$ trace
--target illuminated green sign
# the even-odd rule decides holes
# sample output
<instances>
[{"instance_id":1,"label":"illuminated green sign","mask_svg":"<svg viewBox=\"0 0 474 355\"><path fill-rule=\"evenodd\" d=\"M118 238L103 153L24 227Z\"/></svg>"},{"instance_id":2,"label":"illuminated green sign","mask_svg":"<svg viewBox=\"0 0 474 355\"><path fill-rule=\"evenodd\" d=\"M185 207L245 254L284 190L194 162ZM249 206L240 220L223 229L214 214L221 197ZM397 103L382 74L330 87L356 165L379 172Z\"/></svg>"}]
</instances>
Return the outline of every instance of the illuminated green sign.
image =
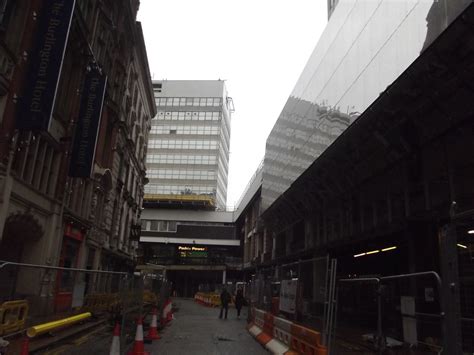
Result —
<instances>
[{"instance_id":1,"label":"illuminated green sign","mask_svg":"<svg viewBox=\"0 0 474 355\"><path fill-rule=\"evenodd\" d=\"M207 247L186 246L178 246L179 257L184 258L207 258L208 254Z\"/></svg>"}]
</instances>

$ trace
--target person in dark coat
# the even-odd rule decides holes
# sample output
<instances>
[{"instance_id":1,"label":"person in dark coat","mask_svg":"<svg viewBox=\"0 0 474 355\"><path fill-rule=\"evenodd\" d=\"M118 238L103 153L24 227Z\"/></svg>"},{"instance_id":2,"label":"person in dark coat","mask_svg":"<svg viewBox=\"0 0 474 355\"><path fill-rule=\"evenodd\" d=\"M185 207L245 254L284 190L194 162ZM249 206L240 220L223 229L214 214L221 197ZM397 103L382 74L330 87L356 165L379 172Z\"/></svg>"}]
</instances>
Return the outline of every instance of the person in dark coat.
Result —
<instances>
[{"instance_id":1,"label":"person in dark coat","mask_svg":"<svg viewBox=\"0 0 474 355\"><path fill-rule=\"evenodd\" d=\"M240 315L242 307L244 304L244 300L243 291L240 287L237 291L235 299L235 306L237 310L237 318L240 318Z\"/></svg>"},{"instance_id":2,"label":"person in dark coat","mask_svg":"<svg viewBox=\"0 0 474 355\"><path fill-rule=\"evenodd\" d=\"M231 299L231 295L228 292L226 288L224 288L221 293L220 296L221 304L221 308L219 318L222 319L223 313L224 308L225 310L225 319L227 319L228 311L228 306Z\"/></svg>"}]
</instances>

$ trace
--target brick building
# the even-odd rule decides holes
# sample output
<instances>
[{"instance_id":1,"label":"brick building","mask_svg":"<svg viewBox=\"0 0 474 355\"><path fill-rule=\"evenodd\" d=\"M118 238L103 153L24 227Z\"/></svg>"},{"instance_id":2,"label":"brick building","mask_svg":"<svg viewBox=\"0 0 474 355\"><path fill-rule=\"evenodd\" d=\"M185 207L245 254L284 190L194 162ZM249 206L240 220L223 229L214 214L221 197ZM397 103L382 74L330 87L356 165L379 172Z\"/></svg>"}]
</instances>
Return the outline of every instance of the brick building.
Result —
<instances>
[{"instance_id":1,"label":"brick building","mask_svg":"<svg viewBox=\"0 0 474 355\"><path fill-rule=\"evenodd\" d=\"M141 25L136 20L139 0L103 1L81 0L75 1L14 0L0 2L0 152L0 259L19 262L112 270L133 268L138 243L130 237L140 217L145 171L146 142L151 120L156 111ZM0 278L0 297L26 296L34 301L42 271L31 271ZM71 305L74 283L63 274L55 285L51 282L49 304L54 301L57 310ZM100 290L104 287L98 278L87 286ZM96 116L96 130L85 120Z\"/></svg>"}]
</instances>

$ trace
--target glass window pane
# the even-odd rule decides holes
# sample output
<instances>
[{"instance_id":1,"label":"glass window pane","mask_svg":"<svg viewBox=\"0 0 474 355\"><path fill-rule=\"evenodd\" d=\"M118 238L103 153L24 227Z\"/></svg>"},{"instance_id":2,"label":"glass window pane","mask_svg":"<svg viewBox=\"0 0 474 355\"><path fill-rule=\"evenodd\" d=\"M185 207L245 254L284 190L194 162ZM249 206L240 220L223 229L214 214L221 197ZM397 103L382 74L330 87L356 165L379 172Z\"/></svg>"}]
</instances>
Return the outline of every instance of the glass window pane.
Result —
<instances>
[{"instance_id":1,"label":"glass window pane","mask_svg":"<svg viewBox=\"0 0 474 355\"><path fill-rule=\"evenodd\" d=\"M172 232L176 232L177 230L177 225L176 221L169 221L168 224L168 231Z\"/></svg>"},{"instance_id":2,"label":"glass window pane","mask_svg":"<svg viewBox=\"0 0 474 355\"><path fill-rule=\"evenodd\" d=\"M154 220L152 220L150 224L150 230L154 230L154 231L158 230L158 221Z\"/></svg>"}]
</instances>

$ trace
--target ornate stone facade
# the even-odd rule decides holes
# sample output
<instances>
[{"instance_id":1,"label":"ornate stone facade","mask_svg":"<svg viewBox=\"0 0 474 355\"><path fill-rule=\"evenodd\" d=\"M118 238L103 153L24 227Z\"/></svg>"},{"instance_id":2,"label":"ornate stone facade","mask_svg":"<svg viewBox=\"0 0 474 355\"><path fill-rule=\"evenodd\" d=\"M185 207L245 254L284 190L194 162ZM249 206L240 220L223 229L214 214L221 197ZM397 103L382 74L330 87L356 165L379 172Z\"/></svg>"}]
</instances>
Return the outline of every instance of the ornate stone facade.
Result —
<instances>
[{"instance_id":1,"label":"ornate stone facade","mask_svg":"<svg viewBox=\"0 0 474 355\"><path fill-rule=\"evenodd\" d=\"M139 0L77 0L64 55L50 129L43 131L26 131L15 129L15 121L19 117L18 107L29 85L27 72L38 20L44 11L43 1L14 0L6 2L5 11L0 17L0 251L0 258L21 262L114 270L132 268L136 257L137 241L129 239L132 226L138 223L144 191L146 143L151 120L156 111L141 25L136 20ZM108 77L91 178L72 178L68 176L74 132L78 118L85 76L92 66ZM34 271L30 277L19 277L11 293L29 294L37 283ZM65 246L73 251L65 256Z\"/></svg>"}]
</instances>

